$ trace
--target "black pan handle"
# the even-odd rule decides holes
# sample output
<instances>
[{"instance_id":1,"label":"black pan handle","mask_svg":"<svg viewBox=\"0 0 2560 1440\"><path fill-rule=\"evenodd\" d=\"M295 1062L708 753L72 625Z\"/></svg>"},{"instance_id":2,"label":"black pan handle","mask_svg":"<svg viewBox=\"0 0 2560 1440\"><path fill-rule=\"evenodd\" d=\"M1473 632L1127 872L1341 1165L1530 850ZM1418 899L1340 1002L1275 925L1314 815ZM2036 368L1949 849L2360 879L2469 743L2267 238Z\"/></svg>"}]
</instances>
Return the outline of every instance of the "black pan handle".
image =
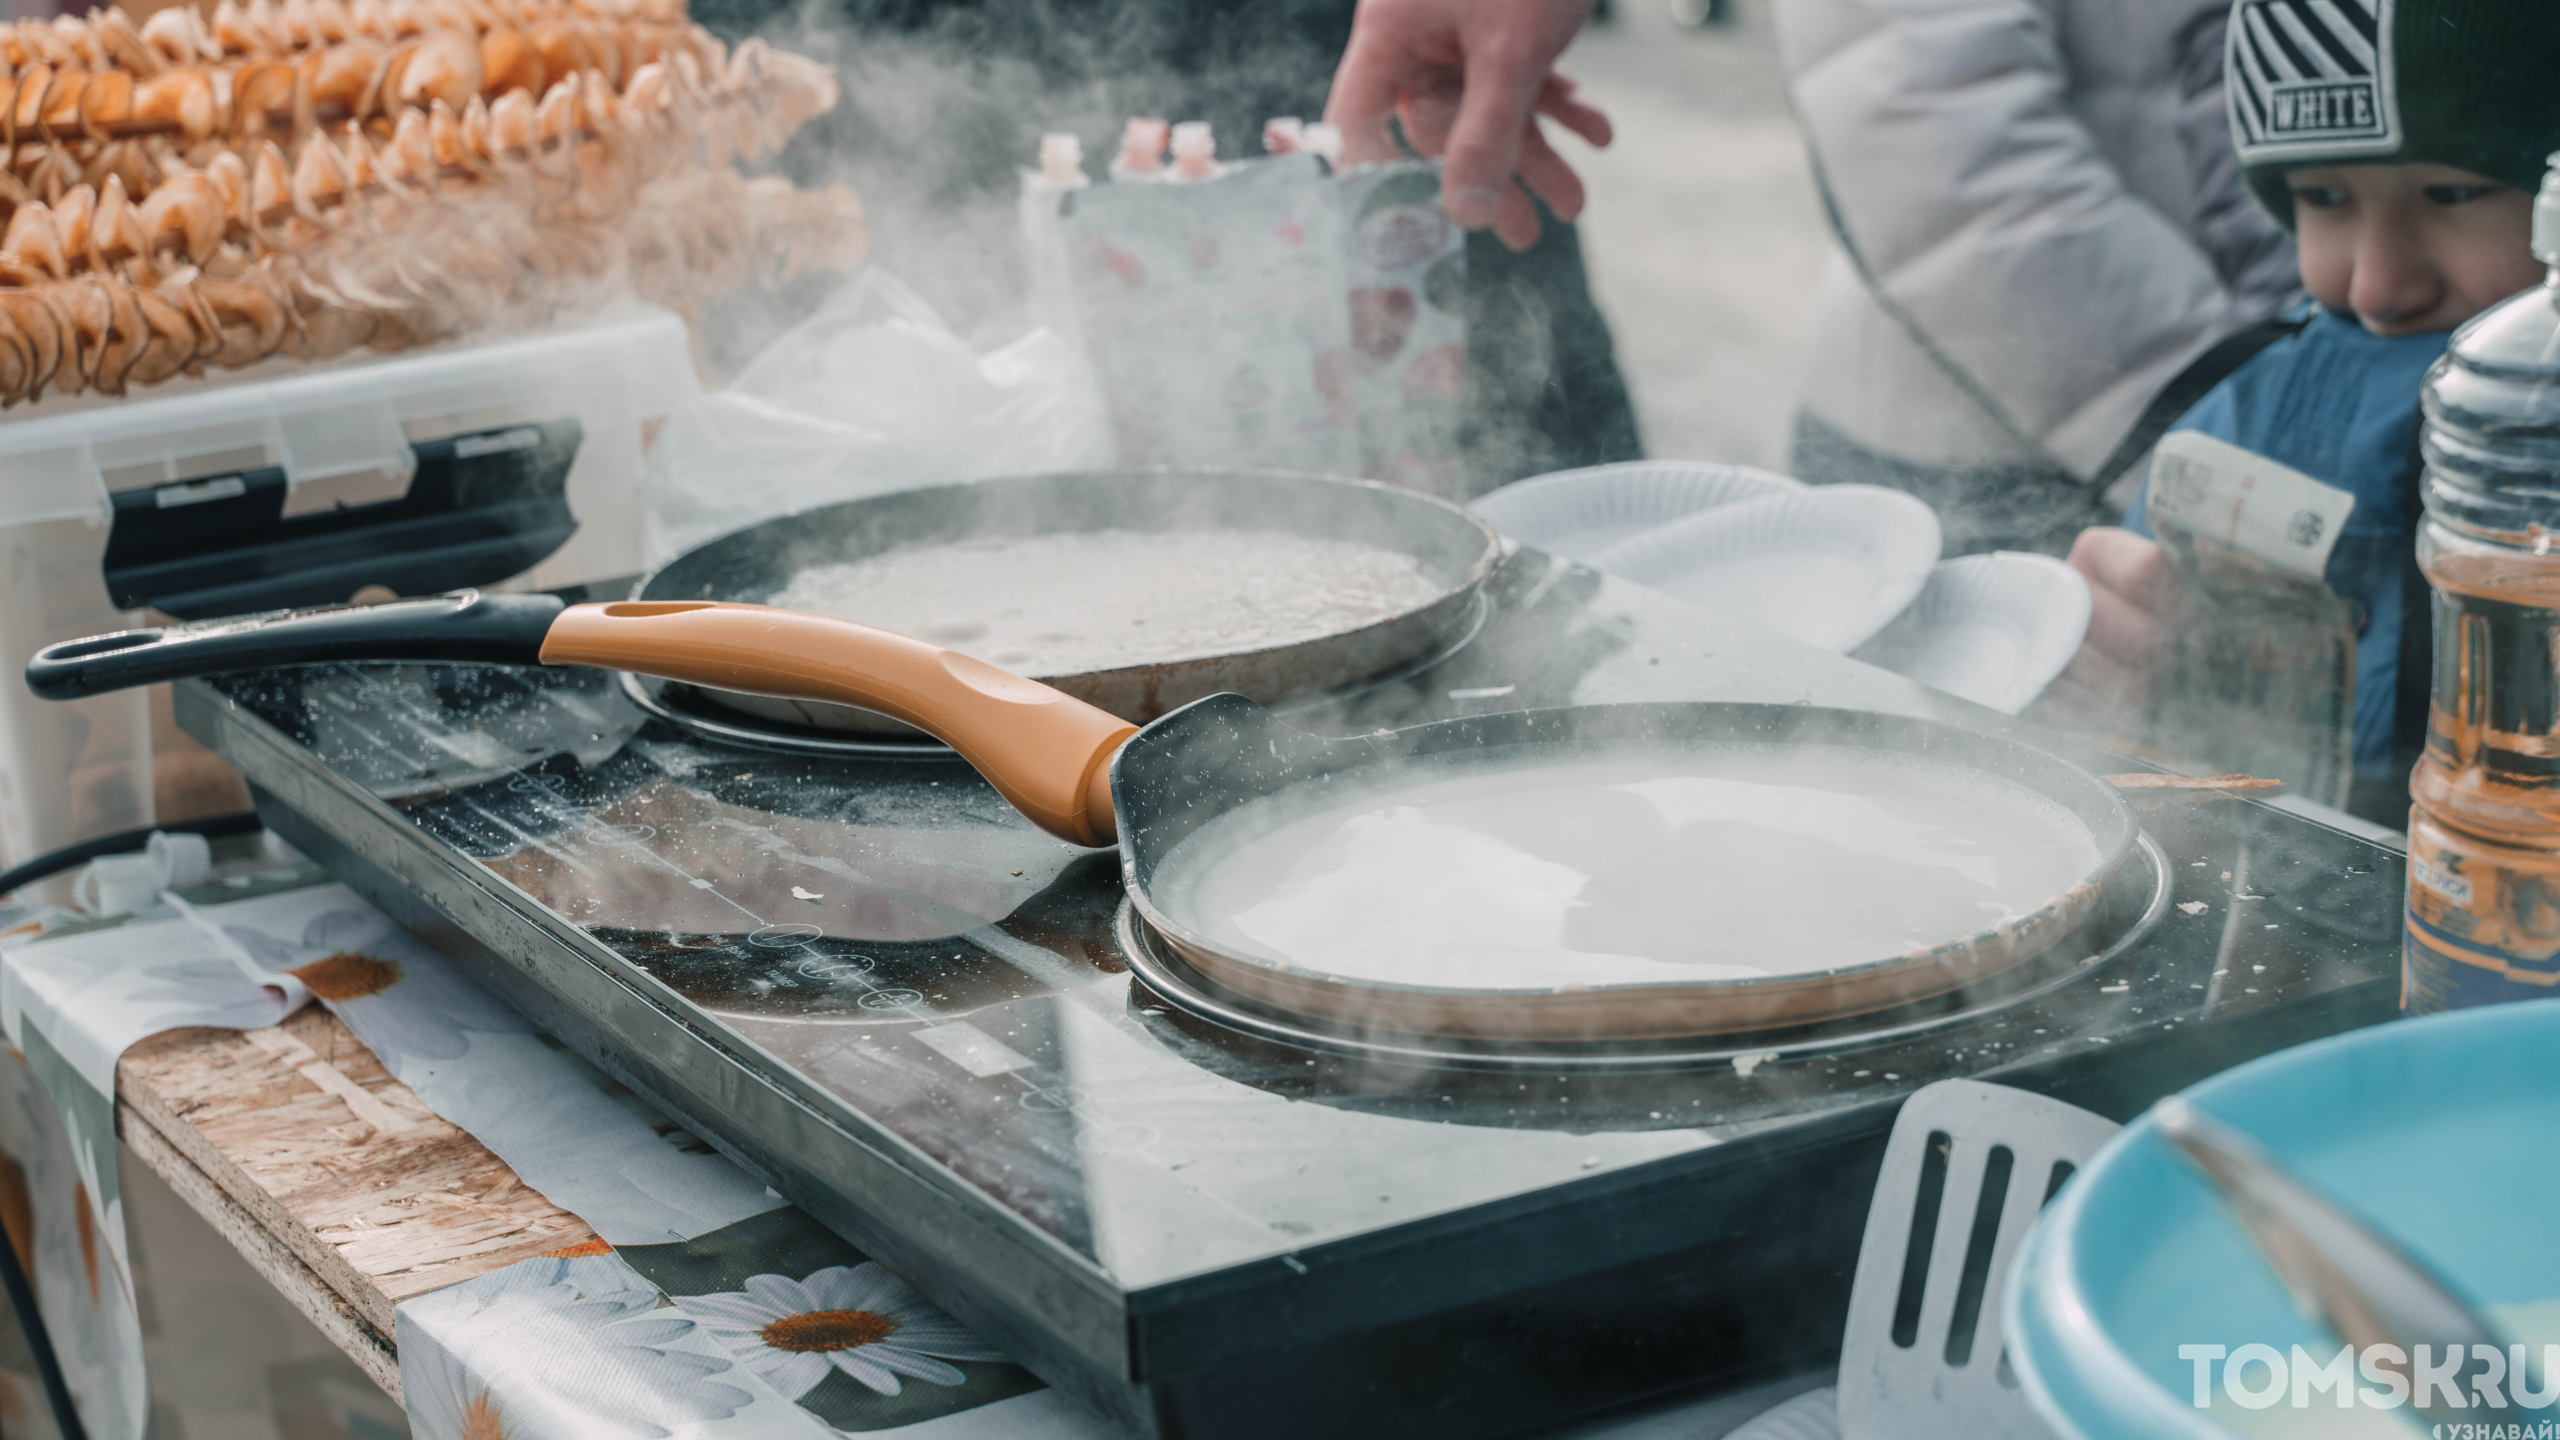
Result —
<instances>
[{"instance_id":1,"label":"black pan handle","mask_svg":"<svg viewBox=\"0 0 2560 1440\"><path fill-rule=\"evenodd\" d=\"M547 594L488 594L468 589L441 596L357 606L344 605L128 631L59 643L40 651L26 666L26 684L41 699L66 700L142 685L229 671L328 661L423 661L537 665L542 641L565 602Z\"/></svg>"}]
</instances>

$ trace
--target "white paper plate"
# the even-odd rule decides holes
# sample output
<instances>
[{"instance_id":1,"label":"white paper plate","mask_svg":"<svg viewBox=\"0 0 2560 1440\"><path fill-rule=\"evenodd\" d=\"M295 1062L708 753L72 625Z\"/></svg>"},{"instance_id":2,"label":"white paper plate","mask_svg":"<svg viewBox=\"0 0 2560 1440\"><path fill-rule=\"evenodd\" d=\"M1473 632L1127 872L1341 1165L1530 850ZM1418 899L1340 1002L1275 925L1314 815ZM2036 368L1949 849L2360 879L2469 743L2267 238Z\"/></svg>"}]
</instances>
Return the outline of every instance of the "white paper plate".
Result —
<instances>
[{"instance_id":1,"label":"white paper plate","mask_svg":"<svg viewBox=\"0 0 2560 1440\"><path fill-rule=\"evenodd\" d=\"M1857 658L2004 713L2018 714L2034 701L2069 662L2085 636L2092 606L2085 580L2066 563L2040 554L1997 552L1938 564L1914 603L1857 652Z\"/></svg>"},{"instance_id":2,"label":"white paper plate","mask_svg":"<svg viewBox=\"0 0 2560 1440\"><path fill-rule=\"evenodd\" d=\"M1589 558L1592 566L1833 652L1846 653L1872 637L1918 596L1939 556L1942 533L1929 505L1901 491L1857 484L1798 488L1688 516L1623 540Z\"/></svg>"},{"instance_id":3,"label":"white paper plate","mask_svg":"<svg viewBox=\"0 0 2560 1440\"><path fill-rule=\"evenodd\" d=\"M1640 532L1693 513L1803 487L1785 476L1744 466L1678 461L1635 461L1554 472L1505 486L1475 500L1470 508L1498 531L1552 554L1579 561Z\"/></svg>"}]
</instances>

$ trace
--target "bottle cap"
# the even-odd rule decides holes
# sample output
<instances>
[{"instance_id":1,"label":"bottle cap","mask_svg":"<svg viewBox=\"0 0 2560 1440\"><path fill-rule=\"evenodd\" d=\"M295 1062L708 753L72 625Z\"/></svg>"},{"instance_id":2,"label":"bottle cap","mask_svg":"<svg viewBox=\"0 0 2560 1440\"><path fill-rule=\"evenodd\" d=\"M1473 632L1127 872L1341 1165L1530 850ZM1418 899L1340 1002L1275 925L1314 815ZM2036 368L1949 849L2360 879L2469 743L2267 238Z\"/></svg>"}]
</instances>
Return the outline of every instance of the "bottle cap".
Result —
<instances>
[{"instance_id":1,"label":"bottle cap","mask_svg":"<svg viewBox=\"0 0 2560 1440\"><path fill-rule=\"evenodd\" d=\"M1343 138L1338 127L1330 123L1314 122L1304 126L1301 137L1301 148L1320 157L1330 166L1338 166L1343 150Z\"/></svg>"},{"instance_id":2,"label":"bottle cap","mask_svg":"<svg viewBox=\"0 0 2560 1440\"><path fill-rule=\"evenodd\" d=\"M1072 133L1052 132L1042 135L1039 145L1039 169L1043 180L1065 185L1081 185L1087 180L1082 167L1082 152L1080 138Z\"/></svg>"},{"instance_id":3,"label":"bottle cap","mask_svg":"<svg viewBox=\"0 0 2560 1440\"><path fill-rule=\"evenodd\" d=\"M1298 116L1268 118L1263 128L1263 142L1266 153L1274 156L1295 153L1303 148L1304 123Z\"/></svg>"},{"instance_id":4,"label":"bottle cap","mask_svg":"<svg viewBox=\"0 0 2560 1440\"><path fill-rule=\"evenodd\" d=\"M1177 176L1189 179L1209 178L1215 171L1214 153L1215 145L1210 124L1204 121L1180 122L1173 126L1171 146Z\"/></svg>"},{"instance_id":5,"label":"bottle cap","mask_svg":"<svg viewBox=\"0 0 2560 1440\"><path fill-rule=\"evenodd\" d=\"M1119 158L1115 161L1115 168L1132 173L1152 173L1160 168L1162 156L1166 147L1167 121L1151 117L1131 117L1125 122Z\"/></svg>"}]
</instances>

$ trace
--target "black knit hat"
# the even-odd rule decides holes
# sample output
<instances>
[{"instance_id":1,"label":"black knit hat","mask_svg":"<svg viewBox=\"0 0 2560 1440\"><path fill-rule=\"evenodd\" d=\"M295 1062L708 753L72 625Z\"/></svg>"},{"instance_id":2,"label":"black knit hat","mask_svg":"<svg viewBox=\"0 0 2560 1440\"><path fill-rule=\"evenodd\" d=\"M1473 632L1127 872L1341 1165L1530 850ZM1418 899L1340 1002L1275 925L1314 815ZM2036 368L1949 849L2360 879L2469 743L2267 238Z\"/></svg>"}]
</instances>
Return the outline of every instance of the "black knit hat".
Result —
<instances>
[{"instance_id":1,"label":"black knit hat","mask_svg":"<svg viewBox=\"0 0 2560 1440\"><path fill-rule=\"evenodd\" d=\"M2227 96L2240 163L2259 201L2290 229L2293 205L2282 175L2293 168L2358 163L2437 163L2473 172L2531 192L2540 185L2549 154L2560 149L2560 4L2550 0L2234 0L2226 42Z\"/></svg>"}]
</instances>

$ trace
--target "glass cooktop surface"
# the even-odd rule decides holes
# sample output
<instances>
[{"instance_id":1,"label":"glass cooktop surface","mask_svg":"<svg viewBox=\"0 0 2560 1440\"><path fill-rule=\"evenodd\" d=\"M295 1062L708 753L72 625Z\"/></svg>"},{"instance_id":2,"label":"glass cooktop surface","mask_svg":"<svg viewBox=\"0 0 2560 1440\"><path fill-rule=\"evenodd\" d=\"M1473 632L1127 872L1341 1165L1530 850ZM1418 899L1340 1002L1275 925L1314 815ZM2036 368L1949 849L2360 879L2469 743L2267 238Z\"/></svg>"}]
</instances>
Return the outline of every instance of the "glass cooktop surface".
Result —
<instances>
[{"instance_id":1,"label":"glass cooktop surface","mask_svg":"<svg viewBox=\"0 0 2560 1440\"><path fill-rule=\"evenodd\" d=\"M209 692L317 765L326 785L379 800L376 822L528 899L563 942L609 951L749 1065L822 1095L910 1145L973 1191L1135 1289L1701 1149L1792 1119L1887 1098L1939 1078L1986 1075L2143 1042L2394 972L2398 870L2367 844L2242 798L2153 791L2135 798L2152 843L2118 878L2100 918L2034 974L2035 992L1965 1014L1925 1013L1887 1034L1777 1037L1742 1054L1662 1066L1455 1069L1222 1028L1135 983L1116 931L1122 900L1116 855L1070 847L1033 829L948 753L826 755L717 739L643 708L613 673L458 665L331 664L219 677ZM1290 712L1302 729L1344 735L1496 709L1617 701L1731 700L1888 710L2014 733L2097 769L2130 767L1880 671L1785 641L1600 574L1520 549L1491 582L1489 618L1472 642L1430 669Z\"/></svg>"}]
</instances>

